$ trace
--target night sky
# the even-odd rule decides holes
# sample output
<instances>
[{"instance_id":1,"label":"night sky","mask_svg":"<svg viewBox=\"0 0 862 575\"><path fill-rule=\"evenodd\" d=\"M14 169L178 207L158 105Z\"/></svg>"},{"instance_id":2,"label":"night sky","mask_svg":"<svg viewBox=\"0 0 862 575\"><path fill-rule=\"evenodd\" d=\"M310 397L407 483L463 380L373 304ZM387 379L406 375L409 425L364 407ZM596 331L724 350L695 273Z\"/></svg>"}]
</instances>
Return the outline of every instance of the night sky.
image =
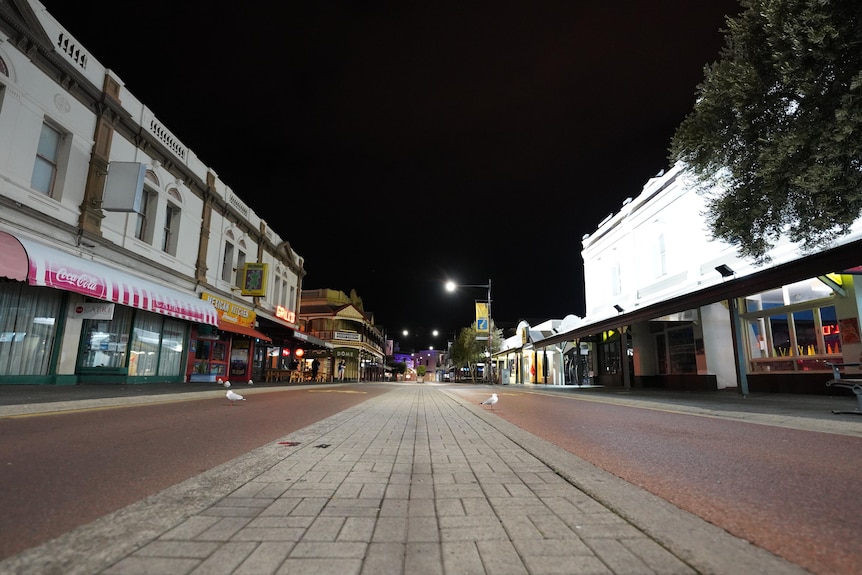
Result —
<instances>
[{"instance_id":1,"label":"night sky","mask_svg":"<svg viewBox=\"0 0 862 575\"><path fill-rule=\"evenodd\" d=\"M486 298L487 289L469 288L454 296L442 288L448 277L467 284L492 284L492 316L501 327L584 313L581 239L667 165L671 135L691 109L704 66L715 61L724 42L725 16L740 12L737 0L670 0L437 2L331 1L284 2L264 10L255 2L97 0L79 2L48 0L45 7L103 64L111 68L166 126L305 258L304 289L355 290L390 336L405 330L427 334L402 345L442 347L454 332L473 322L473 300ZM428 334L435 328L442 334L436 342Z\"/></svg>"}]
</instances>

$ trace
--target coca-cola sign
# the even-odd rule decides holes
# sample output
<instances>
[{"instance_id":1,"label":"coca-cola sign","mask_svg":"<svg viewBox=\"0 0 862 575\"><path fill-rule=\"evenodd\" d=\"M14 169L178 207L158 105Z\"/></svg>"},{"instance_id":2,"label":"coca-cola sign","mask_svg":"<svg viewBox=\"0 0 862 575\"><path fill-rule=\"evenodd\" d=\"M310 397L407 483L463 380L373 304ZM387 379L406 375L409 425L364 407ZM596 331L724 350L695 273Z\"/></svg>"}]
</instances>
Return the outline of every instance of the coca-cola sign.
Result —
<instances>
[{"instance_id":1,"label":"coca-cola sign","mask_svg":"<svg viewBox=\"0 0 862 575\"><path fill-rule=\"evenodd\" d=\"M82 272L75 271L65 267L60 267L55 270L49 270L46 276L46 283L55 287L97 297L103 297L105 294L105 282L101 278Z\"/></svg>"}]
</instances>

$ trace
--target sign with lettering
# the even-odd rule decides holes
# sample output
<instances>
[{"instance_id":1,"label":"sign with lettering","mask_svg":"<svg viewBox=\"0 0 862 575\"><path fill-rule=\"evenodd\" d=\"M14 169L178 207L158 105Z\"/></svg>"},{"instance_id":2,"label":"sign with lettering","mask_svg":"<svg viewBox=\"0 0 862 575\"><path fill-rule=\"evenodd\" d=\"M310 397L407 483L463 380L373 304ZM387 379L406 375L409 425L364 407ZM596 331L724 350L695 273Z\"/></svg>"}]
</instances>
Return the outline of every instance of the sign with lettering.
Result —
<instances>
[{"instance_id":1,"label":"sign with lettering","mask_svg":"<svg viewBox=\"0 0 862 575\"><path fill-rule=\"evenodd\" d=\"M276 317L283 319L291 323L295 323L295 312L286 308L282 306L278 305L276 308Z\"/></svg>"},{"instance_id":2,"label":"sign with lettering","mask_svg":"<svg viewBox=\"0 0 862 575\"><path fill-rule=\"evenodd\" d=\"M350 332L334 331L334 339L339 340L359 342L361 341L361 335L358 333Z\"/></svg>"},{"instance_id":3,"label":"sign with lettering","mask_svg":"<svg viewBox=\"0 0 862 575\"><path fill-rule=\"evenodd\" d=\"M81 319L113 320L115 304L102 302L88 302L75 305L73 317Z\"/></svg>"},{"instance_id":4,"label":"sign with lettering","mask_svg":"<svg viewBox=\"0 0 862 575\"><path fill-rule=\"evenodd\" d=\"M254 323L256 318L256 313L251 309L228 300L219 297L207 292L203 292L201 296L202 300L206 301L213 305L216 309L219 319L225 321L245 327L254 327Z\"/></svg>"}]
</instances>

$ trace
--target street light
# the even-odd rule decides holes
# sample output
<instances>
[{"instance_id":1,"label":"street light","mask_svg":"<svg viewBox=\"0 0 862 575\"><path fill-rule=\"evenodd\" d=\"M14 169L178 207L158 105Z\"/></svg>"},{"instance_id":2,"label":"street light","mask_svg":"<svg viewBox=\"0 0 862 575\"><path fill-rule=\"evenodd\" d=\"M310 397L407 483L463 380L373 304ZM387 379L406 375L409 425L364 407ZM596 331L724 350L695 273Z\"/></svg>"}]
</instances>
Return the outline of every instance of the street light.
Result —
<instances>
[{"instance_id":1,"label":"street light","mask_svg":"<svg viewBox=\"0 0 862 575\"><path fill-rule=\"evenodd\" d=\"M454 292L458 287L473 288L487 288L487 298L488 330L487 349L486 374L488 383L493 383L490 365L491 361L492 350L491 345L492 341L491 302L491 279L489 279L487 284L457 284L452 280L447 281L445 286L447 291ZM480 326L477 325L477 331Z\"/></svg>"}]
</instances>

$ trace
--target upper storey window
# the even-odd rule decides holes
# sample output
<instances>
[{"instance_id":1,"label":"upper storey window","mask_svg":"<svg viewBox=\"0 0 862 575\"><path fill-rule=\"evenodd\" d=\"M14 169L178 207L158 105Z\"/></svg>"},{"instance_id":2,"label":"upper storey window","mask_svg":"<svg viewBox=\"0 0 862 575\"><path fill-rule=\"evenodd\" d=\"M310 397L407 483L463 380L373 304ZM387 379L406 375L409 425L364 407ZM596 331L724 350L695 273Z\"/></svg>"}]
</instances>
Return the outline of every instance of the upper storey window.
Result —
<instances>
[{"instance_id":1,"label":"upper storey window","mask_svg":"<svg viewBox=\"0 0 862 575\"><path fill-rule=\"evenodd\" d=\"M49 196L53 196L59 164L60 150L63 134L46 123L43 123L38 145L31 181L32 188Z\"/></svg>"}]
</instances>

